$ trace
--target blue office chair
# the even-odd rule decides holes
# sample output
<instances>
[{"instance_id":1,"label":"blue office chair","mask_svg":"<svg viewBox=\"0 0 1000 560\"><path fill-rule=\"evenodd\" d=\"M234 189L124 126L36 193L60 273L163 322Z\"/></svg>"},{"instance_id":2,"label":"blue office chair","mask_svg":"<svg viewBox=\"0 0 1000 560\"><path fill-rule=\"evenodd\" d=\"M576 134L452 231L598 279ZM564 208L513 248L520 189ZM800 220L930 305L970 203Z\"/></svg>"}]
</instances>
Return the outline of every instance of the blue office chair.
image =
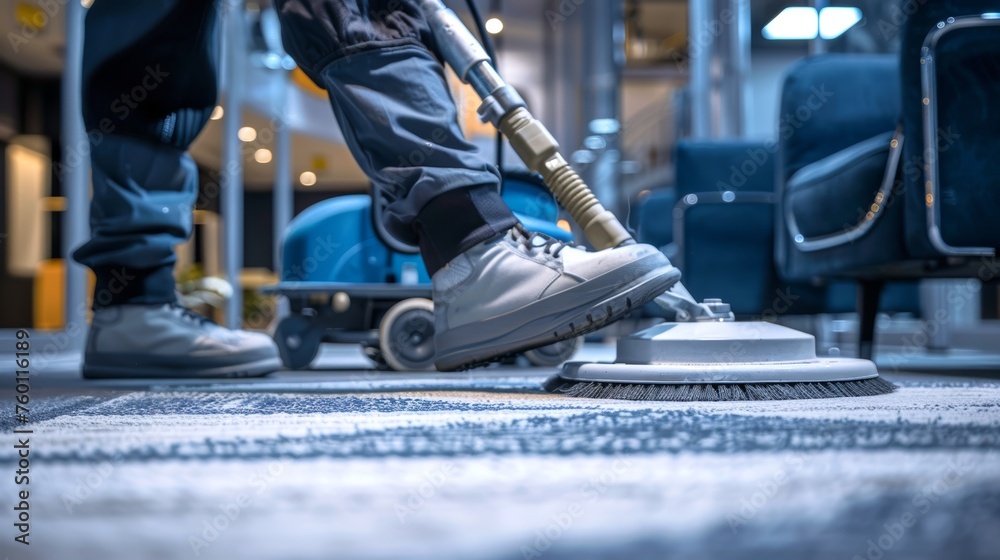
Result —
<instances>
[{"instance_id":1,"label":"blue office chair","mask_svg":"<svg viewBox=\"0 0 1000 560\"><path fill-rule=\"evenodd\" d=\"M997 275L992 263L1000 242L1000 223L995 216L1000 204L1000 104L1000 1L926 0L903 24L900 56L829 55L806 59L789 71L782 89L780 115L790 115L779 144L777 260L781 275L790 279L852 279L860 281L858 305L861 316L860 354L871 357L876 311L887 280L938 277L977 277L986 281Z\"/></svg>"}]
</instances>

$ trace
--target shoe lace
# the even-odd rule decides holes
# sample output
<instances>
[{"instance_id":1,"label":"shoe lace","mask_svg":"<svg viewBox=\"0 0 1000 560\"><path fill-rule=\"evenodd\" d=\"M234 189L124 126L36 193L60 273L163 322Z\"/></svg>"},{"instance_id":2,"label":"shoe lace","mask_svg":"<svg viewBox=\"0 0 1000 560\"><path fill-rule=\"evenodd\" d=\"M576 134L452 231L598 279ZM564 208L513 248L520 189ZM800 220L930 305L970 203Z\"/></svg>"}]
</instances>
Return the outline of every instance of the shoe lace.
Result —
<instances>
[{"instance_id":1,"label":"shoe lace","mask_svg":"<svg viewBox=\"0 0 1000 560\"><path fill-rule=\"evenodd\" d=\"M183 306L177 303L173 303L169 306L183 318L188 320L198 325L212 324L216 324L214 321Z\"/></svg>"},{"instance_id":2,"label":"shoe lace","mask_svg":"<svg viewBox=\"0 0 1000 560\"><path fill-rule=\"evenodd\" d=\"M528 252L538 249L550 254L554 257L558 257L563 248L569 245L550 236L541 233L528 231L522 224L518 223L512 229L514 239L522 244ZM537 245L532 241L537 237L545 242L541 245Z\"/></svg>"}]
</instances>

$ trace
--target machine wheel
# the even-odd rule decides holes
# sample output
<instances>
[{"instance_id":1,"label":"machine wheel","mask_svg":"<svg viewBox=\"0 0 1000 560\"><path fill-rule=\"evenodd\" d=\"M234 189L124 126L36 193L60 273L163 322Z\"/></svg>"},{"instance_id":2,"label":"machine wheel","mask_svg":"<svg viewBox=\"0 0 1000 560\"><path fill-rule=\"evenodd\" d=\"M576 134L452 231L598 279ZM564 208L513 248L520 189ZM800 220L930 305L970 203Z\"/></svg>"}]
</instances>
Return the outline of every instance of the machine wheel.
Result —
<instances>
[{"instance_id":1,"label":"machine wheel","mask_svg":"<svg viewBox=\"0 0 1000 560\"><path fill-rule=\"evenodd\" d=\"M583 341L583 337L576 337L524 352L523 356L535 367L555 367L570 359L579 349L582 345Z\"/></svg>"},{"instance_id":2,"label":"machine wheel","mask_svg":"<svg viewBox=\"0 0 1000 560\"><path fill-rule=\"evenodd\" d=\"M309 318L298 315L291 315L281 320L275 329L273 336L278 347L281 359L285 366L290 369L303 369L309 366L318 354L321 340L320 334Z\"/></svg>"},{"instance_id":3,"label":"machine wheel","mask_svg":"<svg viewBox=\"0 0 1000 560\"><path fill-rule=\"evenodd\" d=\"M386 313L379 327L379 341L383 359L393 370L404 371L433 370L435 353L434 348L434 322L433 301L421 298L410 298L397 303Z\"/></svg>"}]
</instances>

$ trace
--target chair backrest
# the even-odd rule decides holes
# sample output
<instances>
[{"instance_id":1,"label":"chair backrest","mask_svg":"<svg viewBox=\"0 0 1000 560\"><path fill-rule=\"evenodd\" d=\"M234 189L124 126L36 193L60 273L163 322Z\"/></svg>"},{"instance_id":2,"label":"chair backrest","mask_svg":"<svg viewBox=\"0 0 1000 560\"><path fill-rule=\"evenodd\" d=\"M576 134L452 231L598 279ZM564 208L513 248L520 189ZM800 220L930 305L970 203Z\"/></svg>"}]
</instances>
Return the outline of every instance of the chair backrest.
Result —
<instances>
[{"instance_id":1,"label":"chair backrest","mask_svg":"<svg viewBox=\"0 0 1000 560\"><path fill-rule=\"evenodd\" d=\"M898 58L891 55L860 55L830 54L806 58L793 65L786 75L781 92L779 120L777 133L780 150L778 174L779 185L784 184L792 175L803 167L876 135L892 131L896 128L900 115Z\"/></svg>"},{"instance_id":2,"label":"chair backrest","mask_svg":"<svg viewBox=\"0 0 1000 560\"><path fill-rule=\"evenodd\" d=\"M685 140L678 142L675 151L677 208L681 213L673 216L683 236L673 240L678 244L677 263L682 266L686 286L696 298L718 297L730 304L738 315L755 316L775 312L774 305L791 310L779 302L783 294L791 294L795 301L794 314L805 314L822 311L823 292L810 286L779 286L774 260L774 197L777 144L759 141L758 140Z\"/></svg>"},{"instance_id":3,"label":"chair backrest","mask_svg":"<svg viewBox=\"0 0 1000 560\"><path fill-rule=\"evenodd\" d=\"M939 212L941 239L950 246L1000 247L1000 158L1000 19L996 16L965 21L960 18L1000 11L1000 0L923 0L902 26L900 61L903 119L906 136L902 169L906 195L906 237L909 253L918 258L932 258L941 256L940 247L934 247L928 236L928 203L933 202L932 211ZM935 137L940 172L935 197L928 198L927 181L933 179L926 173L925 110L936 111ZM921 72L934 70L936 92L925 107ZM940 36L929 52L924 53L925 42L932 32ZM932 67L922 60L926 54L932 56Z\"/></svg>"},{"instance_id":4,"label":"chair backrest","mask_svg":"<svg viewBox=\"0 0 1000 560\"><path fill-rule=\"evenodd\" d=\"M758 141L713 139L709 140L683 140L678 142L675 149L676 185L676 196L679 201L687 194L703 192L773 192L775 164L777 146Z\"/></svg>"}]
</instances>

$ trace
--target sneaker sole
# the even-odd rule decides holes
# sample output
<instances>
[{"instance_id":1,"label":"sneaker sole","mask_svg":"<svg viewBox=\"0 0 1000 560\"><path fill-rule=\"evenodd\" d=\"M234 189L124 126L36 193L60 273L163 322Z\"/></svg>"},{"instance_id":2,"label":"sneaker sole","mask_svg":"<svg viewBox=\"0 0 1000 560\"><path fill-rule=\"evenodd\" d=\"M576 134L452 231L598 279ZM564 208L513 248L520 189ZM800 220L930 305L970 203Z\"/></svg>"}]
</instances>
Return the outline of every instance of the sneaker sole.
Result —
<instances>
[{"instance_id":1,"label":"sneaker sole","mask_svg":"<svg viewBox=\"0 0 1000 560\"><path fill-rule=\"evenodd\" d=\"M283 368L280 358L269 358L261 360L239 364L208 368L168 367L144 367L140 365L131 366L83 364L82 369L83 377L87 379L112 379L171 378L175 379L192 378L242 378L263 376Z\"/></svg>"},{"instance_id":2,"label":"sneaker sole","mask_svg":"<svg viewBox=\"0 0 1000 560\"><path fill-rule=\"evenodd\" d=\"M622 288L613 290L597 303L589 303L576 308L558 310L545 315L513 330L503 329L507 334L493 339L481 340L461 345L435 358L435 365L439 371L461 371L488 365L529 350L593 332L619 320L665 292L680 280L681 272L670 264L649 272ZM483 325L483 329L489 330L490 325Z\"/></svg>"}]
</instances>

